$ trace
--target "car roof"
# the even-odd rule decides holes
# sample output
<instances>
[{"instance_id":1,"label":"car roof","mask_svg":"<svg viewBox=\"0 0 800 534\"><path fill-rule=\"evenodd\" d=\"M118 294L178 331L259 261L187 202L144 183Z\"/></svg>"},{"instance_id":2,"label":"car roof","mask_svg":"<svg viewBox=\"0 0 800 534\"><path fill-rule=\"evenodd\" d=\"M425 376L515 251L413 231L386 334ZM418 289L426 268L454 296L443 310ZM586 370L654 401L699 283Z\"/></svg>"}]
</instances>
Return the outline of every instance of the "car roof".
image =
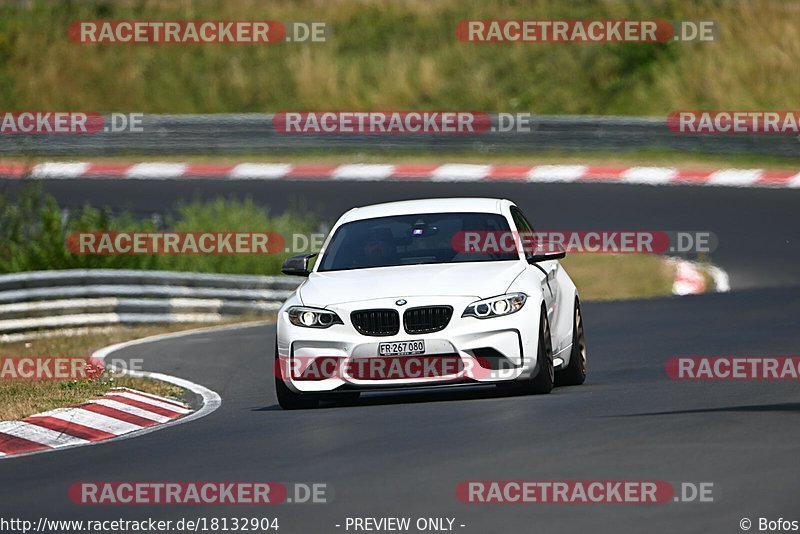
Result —
<instances>
[{"instance_id":1,"label":"car roof","mask_svg":"<svg viewBox=\"0 0 800 534\"><path fill-rule=\"evenodd\" d=\"M402 201L371 205L355 208L346 213L341 219L341 223L379 217L425 213L469 212L502 214L503 205L513 205L509 200L492 198L438 198L436 199L425 199Z\"/></svg>"}]
</instances>

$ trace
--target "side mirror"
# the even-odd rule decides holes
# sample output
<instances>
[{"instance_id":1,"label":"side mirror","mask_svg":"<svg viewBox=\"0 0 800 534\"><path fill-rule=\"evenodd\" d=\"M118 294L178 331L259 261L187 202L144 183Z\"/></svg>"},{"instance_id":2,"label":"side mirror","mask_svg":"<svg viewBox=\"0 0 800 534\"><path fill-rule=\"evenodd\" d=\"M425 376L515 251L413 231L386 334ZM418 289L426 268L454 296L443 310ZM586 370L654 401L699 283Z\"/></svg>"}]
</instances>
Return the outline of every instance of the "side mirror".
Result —
<instances>
[{"instance_id":1,"label":"side mirror","mask_svg":"<svg viewBox=\"0 0 800 534\"><path fill-rule=\"evenodd\" d=\"M531 264L543 261L563 259L566 255L566 251L560 244L556 243L540 242L542 243L537 243L533 250L526 252L526 261Z\"/></svg>"},{"instance_id":2,"label":"side mirror","mask_svg":"<svg viewBox=\"0 0 800 534\"><path fill-rule=\"evenodd\" d=\"M310 273L308 266L309 260L317 255L316 253L309 253L303 254L288 257L284 262L281 270L282 274L308 277Z\"/></svg>"}]
</instances>

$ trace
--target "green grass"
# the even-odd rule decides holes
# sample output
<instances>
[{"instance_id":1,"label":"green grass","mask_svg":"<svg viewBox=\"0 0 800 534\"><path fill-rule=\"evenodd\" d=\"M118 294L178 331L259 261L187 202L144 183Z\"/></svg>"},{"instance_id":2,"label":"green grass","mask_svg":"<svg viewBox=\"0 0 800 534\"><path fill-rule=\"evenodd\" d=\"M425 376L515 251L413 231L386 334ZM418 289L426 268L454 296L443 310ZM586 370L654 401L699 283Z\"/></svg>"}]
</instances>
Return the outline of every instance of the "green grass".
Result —
<instances>
[{"instance_id":1,"label":"green grass","mask_svg":"<svg viewBox=\"0 0 800 534\"><path fill-rule=\"evenodd\" d=\"M165 397L181 398L183 390L177 386L147 378L121 376L113 379L104 379L69 381L42 380L36 381L0 381L0 421L16 420L56 408L82 403L106 393L113 387L125 387Z\"/></svg>"},{"instance_id":2,"label":"green grass","mask_svg":"<svg viewBox=\"0 0 800 534\"><path fill-rule=\"evenodd\" d=\"M674 276L674 267L658 255L638 254L570 254L561 262L578 288L582 300L619 300L654 297L670 295ZM713 287L712 283L707 287Z\"/></svg>"},{"instance_id":3,"label":"green grass","mask_svg":"<svg viewBox=\"0 0 800 534\"><path fill-rule=\"evenodd\" d=\"M491 111L526 111L544 114L625 114L662 116L676 109L795 109L800 76L800 3L777 0L633 0L577 1L387 0L262 0L170 2L147 0L108 2L99 0L54 2L37 0L29 3L5 2L0 5L0 109L74 109L170 113L259 112L298 109L471 109ZM333 34L327 43L256 45L79 45L67 40L68 23L83 19L192 19L325 21ZM523 19L643 19L715 20L721 30L719 40L711 43L483 44L459 42L454 29L462 19Z\"/></svg>"},{"instance_id":4,"label":"green grass","mask_svg":"<svg viewBox=\"0 0 800 534\"><path fill-rule=\"evenodd\" d=\"M147 378L137 378L126 376L103 374L98 379L65 381L53 380L0 380L0 421L14 420L59 407L80 403L107 392L113 387L126 387L166 397L180 398L184 390L171 384ZM96 350L109 345L133 339L194 328L208 325L172 325L123 327L109 332L87 334L76 336L59 336L32 340L27 342L0 344L4 357L33 357L47 355L88 356Z\"/></svg>"}]
</instances>

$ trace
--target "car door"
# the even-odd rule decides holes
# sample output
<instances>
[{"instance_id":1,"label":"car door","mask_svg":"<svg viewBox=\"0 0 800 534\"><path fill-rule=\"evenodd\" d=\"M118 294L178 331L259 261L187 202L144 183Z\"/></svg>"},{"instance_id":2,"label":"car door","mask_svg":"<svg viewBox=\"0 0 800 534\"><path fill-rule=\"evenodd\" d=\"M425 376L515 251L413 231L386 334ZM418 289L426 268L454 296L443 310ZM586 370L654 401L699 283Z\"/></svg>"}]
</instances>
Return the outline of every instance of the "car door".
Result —
<instances>
[{"instance_id":1,"label":"car door","mask_svg":"<svg viewBox=\"0 0 800 534\"><path fill-rule=\"evenodd\" d=\"M547 311L547 314L552 335L559 331L560 325L556 324L558 315L559 288L557 274L560 268L560 264L558 260L547 260L528 265L528 270L535 271L530 274L538 274ZM511 212L512 218L519 233L522 234L534 235L534 230L520 209L515 206L511 206ZM526 257L531 256L531 251L526 249ZM554 341L559 339L559 336L551 335ZM559 348L554 345L553 350L557 352Z\"/></svg>"}]
</instances>

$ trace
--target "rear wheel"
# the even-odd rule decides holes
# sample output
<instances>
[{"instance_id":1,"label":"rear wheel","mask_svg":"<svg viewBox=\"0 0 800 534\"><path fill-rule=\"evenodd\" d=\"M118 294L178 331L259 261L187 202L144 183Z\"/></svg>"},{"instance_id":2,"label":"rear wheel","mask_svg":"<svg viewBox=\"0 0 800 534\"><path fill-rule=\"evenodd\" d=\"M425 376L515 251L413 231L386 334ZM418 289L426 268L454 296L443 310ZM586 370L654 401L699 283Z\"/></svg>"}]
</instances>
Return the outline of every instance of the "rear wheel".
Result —
<instances>
[{"instance_id":1,"label":"rear wheel","mask_svg":"<svg viewBox=\"0 0 800 534\"><path fill-rule=\"evenodd\" d=\"M572 348L569 362L566 368L556 374L556 385L561 386L578 385L583 384L586 378L587 370L587 352L579 300L576 298L575 302L572 343Z\"/></svg>"}]
</instances>

